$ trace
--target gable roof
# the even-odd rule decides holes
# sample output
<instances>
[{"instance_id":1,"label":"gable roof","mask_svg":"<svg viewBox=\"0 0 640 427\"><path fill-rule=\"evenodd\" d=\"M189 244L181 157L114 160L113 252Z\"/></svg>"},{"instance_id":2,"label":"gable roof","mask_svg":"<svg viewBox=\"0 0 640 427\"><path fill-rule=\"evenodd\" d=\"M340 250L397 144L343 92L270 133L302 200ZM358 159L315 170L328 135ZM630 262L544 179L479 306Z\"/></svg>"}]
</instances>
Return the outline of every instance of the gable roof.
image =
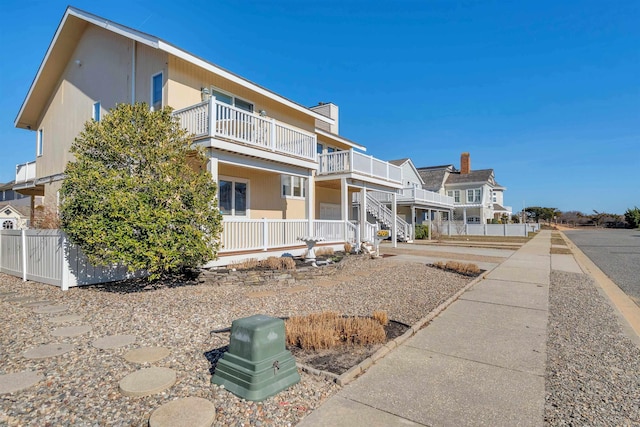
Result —
<instances>
[{"instance_id":1,"label":"gable roof","mask_svg":"<svg viewBox=\"0 0 640 427\"><path fill-rule=\"evenodd\" d=\"M24 218L28 218L29 217L30 207L26 206L14 206L9 203L2 203L4 204L0 204L0 212L3 212L8 209L12 211L14 215L17 215Z\"/></svg>"},{"instance_id":2,"label":"gable roof","mask_svg":"<svg viewBox=\"0 0 640 427\"><path fill-rule=\"evenodd\" d=\"M493 176L494 174L493 169L484 169L480 170L473 170L466 174L462 174L457 171L450 174L447 179L446 184L451 185L473 183L488 183L492 185L495 183Z\"/></svg>"},{"instance_id":3,"label":"gable roof","mask_svg":"<svg viewBox=\"0 0 640 427\"><path fill-rule=\"evenodd\" d=\"M422 167L417 169L418 172L423 181L423 188L427 190L432 191L438 192L443 187L446 178L448 174L455 170L452 165L440 165L442 166Z\"/></svg>"},{"instance_id":4,"label":"gable roof","mask_svg":"<svg viewBox=\"0 0 640 427\"><path fill-rule=\"evenodd\" d=\"M94 25L175 56L213 73L219 75L247 88L305 114L328 123L335 124L334 120L273 92L223 68L202 59L159 38L108 20L73 7L68 7L65 12L49 46L14 122L15 127L28 129L35 128L39 116L47 101L54 86L62 74L76 47L81 35L88 25Z\"/></svg>"},{"instance_id":5,"label":"gable roof","mask_svg":"<svg viewBox=\"0 0 640 427\"><path fill-rule=\"evenodd\" d=\"M411 159L408 158L404 158L400 159L387 161L390 163L396 166L401 166L405 163Z\"/></svg>"}]
</instances>

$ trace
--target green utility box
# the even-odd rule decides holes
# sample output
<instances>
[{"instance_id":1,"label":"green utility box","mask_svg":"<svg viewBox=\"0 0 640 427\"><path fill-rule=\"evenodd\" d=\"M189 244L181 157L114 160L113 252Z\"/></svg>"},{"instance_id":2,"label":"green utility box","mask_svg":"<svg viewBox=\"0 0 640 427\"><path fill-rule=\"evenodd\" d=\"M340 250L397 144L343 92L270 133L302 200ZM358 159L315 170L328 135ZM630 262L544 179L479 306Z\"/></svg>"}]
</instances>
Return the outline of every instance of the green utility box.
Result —
<instances>
[{"instance_id":1,"label":"green utility box","mask_svg":"<svg viewBox=\"0 0 640 427\"><path fill-rule=\"evenodd\" d=\"M229 349L218 362L211 382L223 386L228 390L239 397L252 401L261 401L299 382L300 378L294 358L285 346L285 327L282 319L261 315L256 315L232 321Z\"/></svg>"}]
</instances>

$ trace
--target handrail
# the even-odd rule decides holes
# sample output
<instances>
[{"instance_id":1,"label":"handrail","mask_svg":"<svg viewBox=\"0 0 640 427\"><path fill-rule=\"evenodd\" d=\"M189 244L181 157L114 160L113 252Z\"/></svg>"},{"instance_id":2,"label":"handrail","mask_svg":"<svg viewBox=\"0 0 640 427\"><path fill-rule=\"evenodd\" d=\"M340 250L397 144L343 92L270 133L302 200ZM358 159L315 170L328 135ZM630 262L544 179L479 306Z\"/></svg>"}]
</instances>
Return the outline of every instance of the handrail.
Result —
<instances>
[{"instance_id":1,"label":"handrail","mask_svg":"<svg viewBox=\"0 0 640 427\"><path fill-rule=\"evenodd\" d=\"M402 169L399 167L383 160L351 150L328 153L318 155L319 167L318 175L325 175L335 173L355 172L375 178L397 183L402 182Z\"/></svg>"}]
</instances>

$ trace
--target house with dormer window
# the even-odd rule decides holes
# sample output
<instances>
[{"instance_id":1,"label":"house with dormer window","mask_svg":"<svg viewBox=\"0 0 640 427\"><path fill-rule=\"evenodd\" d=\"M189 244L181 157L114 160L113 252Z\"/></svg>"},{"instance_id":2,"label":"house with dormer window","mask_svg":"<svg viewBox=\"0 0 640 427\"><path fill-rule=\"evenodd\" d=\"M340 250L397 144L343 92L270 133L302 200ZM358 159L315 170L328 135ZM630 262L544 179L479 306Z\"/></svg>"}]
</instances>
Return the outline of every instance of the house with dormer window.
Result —
<instances>
[{"instance_id":1,"label":"house with dormer window","mask_svg":"<svg viewBox=\"0 0 640 427\"><path fill-rule=\"evenodd\" d=\"M66 164L73 159L69 148L88 120L99 120L119 103L146 102L152 110L172 106L176 118L192 136L192 143L206 149L209 170L217 183L219 208L224 216L220 259L211 265L222 265L247 256L254 257L300 252L307 248L297 239L305 235L323 238L325 244L341 245L372 239L376 225L367 221L366 208L353 213L352 202L357 193L362 201L373 191L394 197L403 187L402 168L366 154L366 146L339 135L339 107L329 102L306 107L234 73L156 37L69 6L65 12L15 120L16 127L33 132L35 159L17 166L16 179L12 189L23 195L43 198L46 207L54 213Z\"/></svg>"}]
</instances>

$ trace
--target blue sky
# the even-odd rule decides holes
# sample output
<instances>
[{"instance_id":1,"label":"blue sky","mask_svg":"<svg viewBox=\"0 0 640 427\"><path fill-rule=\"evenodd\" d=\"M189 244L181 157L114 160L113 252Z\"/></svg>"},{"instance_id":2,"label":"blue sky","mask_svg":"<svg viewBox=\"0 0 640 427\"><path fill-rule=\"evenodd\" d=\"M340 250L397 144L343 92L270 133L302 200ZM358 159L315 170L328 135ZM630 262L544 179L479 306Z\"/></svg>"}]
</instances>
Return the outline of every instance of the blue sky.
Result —
<instances>
[{"instance_id":1,"label":"blue sky","mask_svg":"<svg viewBox=\"0 0 640 427\"><path fill-rule=\"evenodd\" d=\"M247 78L301 104L310 106L330 101L340 106L340 134L367 146L367 153L385 160L410 157L417 166L459 164L460 152L470 151L472 169L494 168L498 182L507 187L505 202L517 211L525 204L553 207L590 213L594 210L621 213L640 202L640 1L628 1L346 1L239 1L235 0L179 2L117 1L99 2L79 0L73 6L154 35ZM0 24L0 183L15 177L15 165L35 159L35 133L13 128L13 122L68 3L59 1L4 0Z\"/></svg>"}]
</instances>

